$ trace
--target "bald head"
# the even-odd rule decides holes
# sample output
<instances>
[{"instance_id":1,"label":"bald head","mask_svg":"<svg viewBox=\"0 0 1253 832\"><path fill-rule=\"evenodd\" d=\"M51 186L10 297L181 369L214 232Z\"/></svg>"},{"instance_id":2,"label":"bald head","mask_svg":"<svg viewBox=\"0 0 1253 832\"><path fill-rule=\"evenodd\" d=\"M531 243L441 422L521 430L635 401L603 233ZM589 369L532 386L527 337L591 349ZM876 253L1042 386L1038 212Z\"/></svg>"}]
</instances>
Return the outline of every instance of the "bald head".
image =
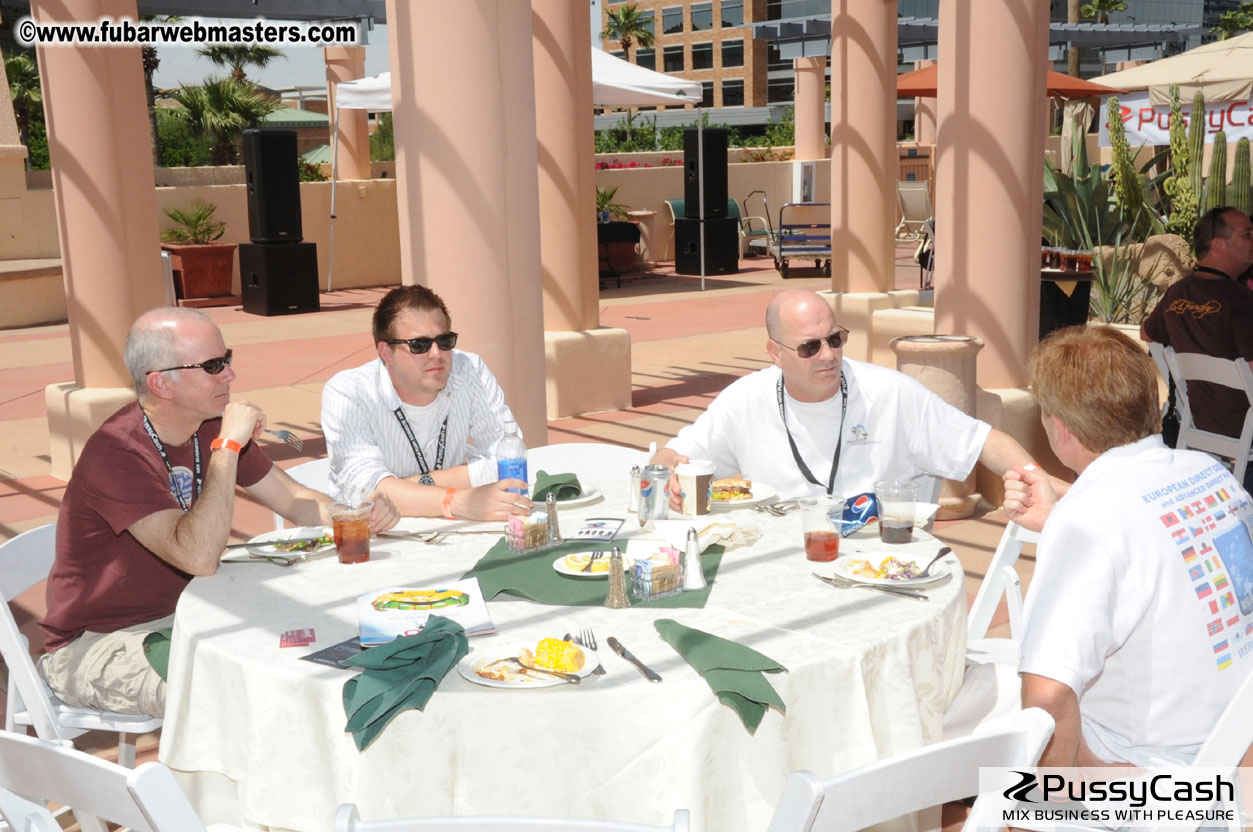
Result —
<instances>
[{"instance_id":1,"label":"bald head","mask_svg":"<svg viewBox=\"0 0 1253 832\"><path fill-rule=\"evenodd\" d=\"M766 326L769 338L787 344L788 330L794 328L797 322L810 319L815 316L826 316L834 327L834 316L827 302L817 293L807 289L788 289L774 296L767 308L766 315Z\"/></svg>"},{"instance_id":2,"label":"bald head","mask_svg":"<svg viewBox=\"0 0 1253 832\"><path fill-rule=\"evenodd\" d=\"M180 307L158 307L141 314L133 324L128 334L124 349L124 362L132 378L137 395L143 398L147 393L147 374L152 371L180 363L178 344L181 336L188 330L215 326L209 316L197 309Z\"/></svg>"}]
</instances>

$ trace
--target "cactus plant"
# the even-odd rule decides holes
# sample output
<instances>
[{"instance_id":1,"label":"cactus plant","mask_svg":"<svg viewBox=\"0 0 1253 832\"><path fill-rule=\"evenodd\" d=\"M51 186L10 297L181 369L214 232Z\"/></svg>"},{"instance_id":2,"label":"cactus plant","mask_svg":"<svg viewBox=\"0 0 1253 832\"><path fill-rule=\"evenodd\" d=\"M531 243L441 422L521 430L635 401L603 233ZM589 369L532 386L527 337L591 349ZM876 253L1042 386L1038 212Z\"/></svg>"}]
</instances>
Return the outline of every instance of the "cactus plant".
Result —
<instances>
[{"instance_id":1,"label":"cactus plant","mask_svg":"<svg viewBox=\"0 0 1253 832\"><path fill-rule=\"evenodd\" d=\"M1205 204L1207 210L1226 204L1226 168L1227 160L1225 132L1220 130L1216 133L1213 144L1210 170L1206 188L1206 200Z\"/></svg>"},{"instance_id":2,"label":"cactus plant","mask_svg":"<svg viewBox=\"0 0 1253 832\"><path fill-rule=\"evenodd\" d=\"M1179 86L1173 83L1170 87L1171 101L1169 122L1171 166L1174 174L1164 182L1163 187L1170 199L1170 211L1167 223L1167 231L1191 240L1193 229L1198 218L1198 194L1193 188L1191 171L1194 164L1189 152L1189 142L1182 116Z\"/></svg>"},{"instance_id":3,"label":"cactus plant","mask_svg":"<svg viewBox=\"0 0 1253 832\"><path fill-rule=\"evenodd\" d=\"M1248 138L1241 138L1238 142L1235 154L1233 169L1233 177L1229 187L1229 196L1231 205L1247 214L1253 206L1253 196L1250 192L1250 144Z\"/></svg>"},{"instance_id":4,"label":"cactus plant","mask_svg":"<svg viewBox=\"0 0 1253 832\"><path fill-rule=\"evenodd\" d=\"M1188 126L1188 142L1192 188L1193 192L1196 196L1199 204L1204 204L1203 177L1202 163L1205 141L1206 126L1205 121L1205 105L1203 93L1199 91L1194 96Z\"/></svg>"},{"instance_id":5,"label":"cactus plant","mask_svg":"<svg viewBox=\"0 0 1253 832\"><path fill-rule=\"evenodd\" d=\"M1146 206L1144 177L1135 169L1132 151L1127 140L1125 126L1122 120L1118 98L1112 95L1108 101L1107 117L1112 154L1112 167L1111 176L1114 181L1116 195L1123 219L1129 226L1131 239L1142 241L1152 234L1160 232L1160 225L1153 212Z\"/></svg>"}]
</instances>

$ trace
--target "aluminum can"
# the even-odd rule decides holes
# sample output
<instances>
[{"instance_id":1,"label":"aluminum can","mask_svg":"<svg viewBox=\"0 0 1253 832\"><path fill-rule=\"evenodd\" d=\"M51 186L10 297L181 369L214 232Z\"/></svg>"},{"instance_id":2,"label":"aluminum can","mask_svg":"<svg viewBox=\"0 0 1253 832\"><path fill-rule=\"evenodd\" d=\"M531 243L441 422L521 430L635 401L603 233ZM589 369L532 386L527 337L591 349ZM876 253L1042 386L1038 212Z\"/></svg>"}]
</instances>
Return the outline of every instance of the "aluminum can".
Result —
<instances>
[{"instance_id":1,"label":"aluminum can","mask_svg":"<svg viewBox=\"0 0 1253 832\"><path fill-rule=\"evenodd\" d=\"M668 501L665 488L670 476L670 471L666 466L658 465L648 465L643 469L640 479L640 487L639 514L640 524L644 525L648 520L663 519L668 518Z\"/></svg>"}]
</instances>

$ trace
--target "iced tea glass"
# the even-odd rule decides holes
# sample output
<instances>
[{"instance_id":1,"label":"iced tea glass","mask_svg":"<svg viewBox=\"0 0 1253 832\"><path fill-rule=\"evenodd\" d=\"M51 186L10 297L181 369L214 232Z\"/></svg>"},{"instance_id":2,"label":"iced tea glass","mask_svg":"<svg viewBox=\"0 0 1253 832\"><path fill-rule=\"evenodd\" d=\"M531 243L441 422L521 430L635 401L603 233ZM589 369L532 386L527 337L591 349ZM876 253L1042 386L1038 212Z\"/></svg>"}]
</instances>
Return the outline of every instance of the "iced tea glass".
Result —
<instances>
[{"instance_id":1,"label":"iced tea glass","mask_svg":"<svg viewBox=\"0 0 1253 832\"><path fill-rule=\"evenodd\" d=\"M844 499L823 496L804 503L802 513L802 524L806 557L809 561L826 562L836 560L839 551L844 505Z\"/></svg>"},{"instance_id":2,"label":"iced tea glass","mask_svg":"<svg viewBox=\"0 0 1253 832\"><path fill-rule=\"evenodd\" d=\"M353 564L369 561L370 515L373 504L371 500L353 504L339 503L330 504L329 509L333 524L333 534L340 563Z\"/></svg>"}]
</instances>

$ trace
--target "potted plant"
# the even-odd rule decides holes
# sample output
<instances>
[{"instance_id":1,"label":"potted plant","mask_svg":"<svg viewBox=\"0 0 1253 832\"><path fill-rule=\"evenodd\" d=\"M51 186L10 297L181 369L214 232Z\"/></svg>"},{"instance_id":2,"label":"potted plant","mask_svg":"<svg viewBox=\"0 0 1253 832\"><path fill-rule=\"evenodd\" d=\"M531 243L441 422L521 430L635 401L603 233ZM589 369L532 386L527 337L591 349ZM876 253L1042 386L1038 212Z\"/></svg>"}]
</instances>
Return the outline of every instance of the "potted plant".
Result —
<instances>
[{"instance_id":1,"label":"potted plant","mask_svg":"<svg viewBox=\"0 0 1253 832\"><path fill-rule=\"evenodd\" d=\"M162 249L171 253L176 292L179 299L231 297L233 267L236 244L217 242L226 231L226 224L214 219L215 205L198 200L186 209L170 208L164 212L176 225L162 232Z\"/></svg>"},{"instance_id":2,"label":"potted plant","mask_svg":"<svg viewBox=\"0 0 1253 832\"><path fill-rule=\"evenodd\" d=\"M596 191L596 206L598 221L628 221L627 207L614 202L616 194L620 187L604 188L597 186Z\"/></svg>"}]
</instances>

